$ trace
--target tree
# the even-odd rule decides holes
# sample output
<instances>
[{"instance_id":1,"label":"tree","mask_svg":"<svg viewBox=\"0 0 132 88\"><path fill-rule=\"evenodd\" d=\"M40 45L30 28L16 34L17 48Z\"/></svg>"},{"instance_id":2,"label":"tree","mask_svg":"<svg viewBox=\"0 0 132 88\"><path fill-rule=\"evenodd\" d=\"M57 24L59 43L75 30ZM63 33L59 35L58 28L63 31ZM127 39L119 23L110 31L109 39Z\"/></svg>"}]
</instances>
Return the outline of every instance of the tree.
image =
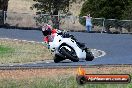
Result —
<instances>
[{"instance_id":1,"label":"tree","mask_svg":"<svg viewBox=\"0 0 132 88\"><path fill-rule=\"evenodd\" d=\"M131 3L127 6L125 11L123 12L122 19L132 20L132 0L129 0L129 3Z\"/></svg>"},{"instance_id":2,"label":"tree","mask_svg":"<svg viewBox=\"0 0 132 88\"><path fill-rule=\"evenodd\" d=\"M128 32L132 32L132 1L130 0L129 1L130 5L127 6L126 9L123 14L122 17L123 20L127 20L125 21L123 21L121 22L123 27L129 30L128 31ZM127 21L128 20L130 21Z\"/></svg>"},{"instance_id":3,"label":"tree","mask_svg":"<svg viewBox=\"0 0 132 88\"><path fill-rule=\"evenodd\" d=\"M122 19L122 15L125 13L123 12L127 10L126 7L130 5L129 0L87 0L83 5L81 9L81 11L79 16L83 16L87 14L88 13L90 13L93 18L98 18L113 19L118 19L118 20ZM109 26L113 25L118 22L116 20L115 23L111 21L112 22L108 22L108 25L106 21L105 23L107 24L105 24L108 29L109 27ZM85 20L84 22L84 19L79 21L81 22L79 23L84 24Z\"/></svg>"},{"instance_id":4,"label":"tree","mask_svg":"<svg viewBox=\"0 0 132 88\"><path fill-rule=\"evenodd\" d=\"M36 8L37 9L37 13L50 13L52 15L58 15L59 10L60 11L64 13L67 13L69 10L69 4L76 1L77 0L33 0L37 3L33 4L32 8ZM55 24L55 27L58 28L59 28L59 27L58 23L59 25L58 17L53 18L56 20L54 22L52 19L53 24Z\"/></svg>"},{"instance_id":5,"label":"tree","mask_svg":"<svg viewBox=\"0 0 132 88\"><path fill-rule=\"evenodd\" d=\"M80 15L86 15L88 13L92 13L90 14L94 17L103 17L107 19L120 19L122 15L124 10L125 10L126 6L130 5L129 4L129 0L88 0L83 4Z\"/></svg>"}]
</instances>

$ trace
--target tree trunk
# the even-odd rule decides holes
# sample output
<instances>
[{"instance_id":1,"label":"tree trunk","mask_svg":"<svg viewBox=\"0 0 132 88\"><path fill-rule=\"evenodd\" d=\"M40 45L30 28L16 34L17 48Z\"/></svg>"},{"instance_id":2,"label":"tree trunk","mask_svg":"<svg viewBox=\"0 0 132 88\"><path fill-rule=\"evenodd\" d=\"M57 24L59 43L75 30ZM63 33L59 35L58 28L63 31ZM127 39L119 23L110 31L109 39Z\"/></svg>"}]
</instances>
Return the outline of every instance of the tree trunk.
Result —
<instances>
[{"instance_id":1,"label":"tree trunk","mask_svg":"<svg viewBox=\"0 0 132 88\"><path fill-rule=\"evenodd\" d=\"M4 23L4 15L5 15L7 14L4 14L4 11L7 11L8 5L8 1L10 0L0 0L0 25L3 25ZM7 16L5 16L5 17L6 17Z\"/></svg>"},{"instance_id":2,"label":"tree trunk","mask_svg":"<svg viewBox=\"0 0 132 88\"><path fill-rule=\"evenodd\" d=\"M4 13L2 9L0 12L0 25L3 25L4 23Z\"/></svg>"},{"instance_id":3,"label":"tree trunk","mask_svg":"<svg viewBox=\"0 0 132 88\"><path fill-rule=\"evenodd\" d=\"M56 11L53 11L52 19L51 19L53 23L53 27L57 29L59 29L59 21L58 10L54 10Z\"/></svg>"}]
</instances>

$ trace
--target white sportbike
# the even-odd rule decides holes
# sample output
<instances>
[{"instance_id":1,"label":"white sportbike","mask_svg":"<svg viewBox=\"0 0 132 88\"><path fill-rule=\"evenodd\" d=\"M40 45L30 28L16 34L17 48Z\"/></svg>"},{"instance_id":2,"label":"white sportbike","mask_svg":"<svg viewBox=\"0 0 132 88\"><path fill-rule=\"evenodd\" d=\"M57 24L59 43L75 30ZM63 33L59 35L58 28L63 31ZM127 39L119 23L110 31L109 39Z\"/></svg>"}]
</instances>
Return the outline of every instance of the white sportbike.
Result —
<instances>
[{"instance_id":1,"label":"white sportbike","mask_svg":"<svg viewBox=\"0 0 132 88\"><path fill-rule=\"evenodd\" d=\"M74 62L77 62L82 59L83 60L85 59L87 61L91 61L95 58L94 57L91 51L87 48L86 48L84 44L77 41L74 37L74 36L67 33L63 33L59 34L61 33L57 33L54 35L54 39L53 42L49 42L49 46L52 52L54 52L55 56L54 57L54 62L57 63L63 60L68 59L69 59Z\"/></svg>"}]
</instances>

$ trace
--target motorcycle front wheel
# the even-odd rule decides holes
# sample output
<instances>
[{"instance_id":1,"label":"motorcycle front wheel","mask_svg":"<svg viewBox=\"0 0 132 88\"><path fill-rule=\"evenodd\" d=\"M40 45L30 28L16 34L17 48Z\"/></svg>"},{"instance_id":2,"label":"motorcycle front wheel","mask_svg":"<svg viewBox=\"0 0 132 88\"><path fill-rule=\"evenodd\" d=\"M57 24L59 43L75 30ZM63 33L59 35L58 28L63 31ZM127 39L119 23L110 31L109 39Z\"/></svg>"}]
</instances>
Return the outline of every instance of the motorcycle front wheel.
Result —
<instances>
[{"instance_id":1,"label":"motorcycle front wheel","mask_svg":"<svg viewBox=\"0 0 132 88\"><path fill-rule=\"evenodd\" d=\"M86 54L86 59L84 60L88 61L92 61L94 58L94 57L91 51L87 49Z\"/></svg>"},{"instance_id":2,"label":"motorcycle front wheel","mask_svg":"<svg viewBox=\"0 0 132 88\"><path fill-rule=\"evenodd\" d=\"M64 58L56 54L55 54L54 58L54 62L57 63L63 60L66 60Z\"/></svg>"},{"instance_id":3,"label":"motorcycle front wheel","mask_svg":"<svg viewBox=\"0 0 132 88\"><path fill-rule=\"evenodd\" d=\"M79 60L79 59L76 54L76 53L73 48L67 45L66 47L66 45L61 47L60 48L59 52L65 56L67 58L74 62L78 62ZM66 48L67 47L71 49L71 51Z\"/></svg>"}]
</instances>

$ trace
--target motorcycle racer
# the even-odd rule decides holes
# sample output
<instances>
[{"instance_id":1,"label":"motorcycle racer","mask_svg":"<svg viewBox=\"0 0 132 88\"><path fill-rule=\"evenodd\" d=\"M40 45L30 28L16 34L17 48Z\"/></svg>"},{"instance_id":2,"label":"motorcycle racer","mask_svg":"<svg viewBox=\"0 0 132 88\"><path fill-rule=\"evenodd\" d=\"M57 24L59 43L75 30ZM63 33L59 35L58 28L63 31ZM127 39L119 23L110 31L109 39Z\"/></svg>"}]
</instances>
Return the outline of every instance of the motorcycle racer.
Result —
<instances>
[{"instance_id":1,"label":"motorcycle racer","mask_svg":"<svg viewBox=\"0 0 132 88\"><path fill-rule=\"evenodd\" d=\"M52 26L47 24L46 25L42 27L42 32L44 36L44 39L43 39L45 43L47 43L52 42L54 38L54 34L57 33L57 30L52 28Z\"/></svg>"},{"instance_id":2,"label":"motorcycle racer","mask_svg":"<svg viewBox=\"0 0 132 88\"><path fill-rule=\"evenodd\" d=\"M44 40L43 38L44 41L48 46L49 49L49 45L48 45L50 41L51 43L54 39L55 34L57 33L61 35L65 38L67 37L71 37L72 39L76 40L76 42L77 42L79 46L84 47L84 44L79 42L74 38L74 36L67 33L66 32L62 33L62 31L52 28L52 26L48 24L46 24L46 25L42 27L42 32L44 36Z\"/></svg>"},{"instance_id":3,"label":"motorcycle racer","mask_svg":"<svg viewBox=\"0 0 132 88\"><path fill-rule=\"evenodd\" d=\"M48 50L50 47L49 42L53 42L56 32L57 34L61 34L63 32L57 29L52 28L52 26L48 24L45 24L47 25L42 26L42 32L44 36L43 41L44 41L43 44L47 46L48 46Z\"/></svg>"},{"instance_id":4,"label":"motorcycle racer","mask_svg":"<svg viewBox=\"0 0 132 88\"><path fill-rule=\"evenodd\" d=\"M48 46L48 50L49 48L54 54L54 62L57 63L63 60L68 59L69 59L74 62L78 62L80 58L81 59L85 59L87 61L91 61L95 58L94 57L92 54L83 43L78 42L74 37L74 36L69 34L69 33L61 31L60 31L57 29L53 29L51 25L46 24L46 25L42 27L42 32L44 36L44 39L43 39L45 43L42 43L47 46Z\"/></svg>"}]
</instances>

